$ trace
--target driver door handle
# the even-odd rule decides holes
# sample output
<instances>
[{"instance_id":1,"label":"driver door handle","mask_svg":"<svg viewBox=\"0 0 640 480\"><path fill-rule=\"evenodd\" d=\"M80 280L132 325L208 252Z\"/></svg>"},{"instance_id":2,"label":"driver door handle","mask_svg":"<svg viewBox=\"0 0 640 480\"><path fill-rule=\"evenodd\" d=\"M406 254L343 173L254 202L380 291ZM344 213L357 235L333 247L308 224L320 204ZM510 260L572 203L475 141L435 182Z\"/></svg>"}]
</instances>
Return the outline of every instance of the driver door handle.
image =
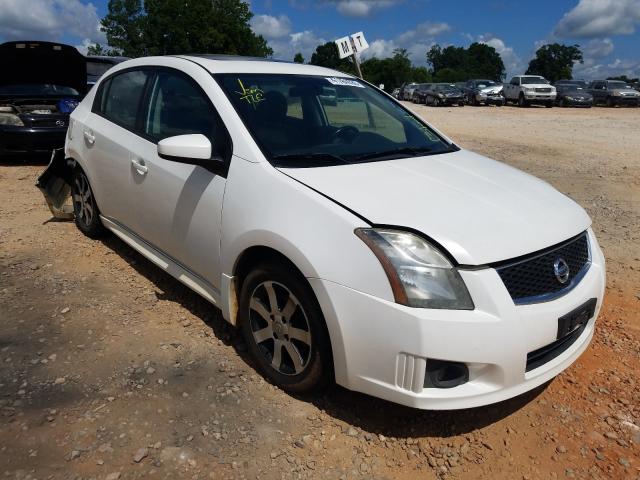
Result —
<instances>
[{"instance_id":1,"label":"driver door handle","mask_svg":"<svg viewBox=\"0 0 640 480\"><path fill-rule=\"evenodd\" d=\"M133 158L131 162L135 169L140 175L145 175L148 171L148 167L143 163L145 162L141 159Z\"/></svg>"}]
</instances>

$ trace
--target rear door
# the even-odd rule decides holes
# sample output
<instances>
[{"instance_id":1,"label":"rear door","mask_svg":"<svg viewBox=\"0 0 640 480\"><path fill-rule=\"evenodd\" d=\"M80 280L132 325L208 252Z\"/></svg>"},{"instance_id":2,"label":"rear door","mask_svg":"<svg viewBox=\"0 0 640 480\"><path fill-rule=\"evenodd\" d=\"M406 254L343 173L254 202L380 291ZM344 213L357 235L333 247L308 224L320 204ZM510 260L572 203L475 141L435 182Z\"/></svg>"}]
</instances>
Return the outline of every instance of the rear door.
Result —
<instances>
[{"instance_id":1,"label":"rear door","mask_svg":"<svg viewBox=\"0 0 640 480\"><path fill-rule=\"evenodd\" d=\"M94 191L102 215L134 231L137 226L136 199L132 174L130 148L138 137L136 133L136 123L139 110L149 76L148 71L143 69L131 69L116 74L101 82L91 113L86 119L82 128L84 157L87 161L85 169Z\"/></svg>"},{"instance_id":2,"label":"rear door","mask_svg":"<svg viewBox=\"0 0 640 480\"><path fill-rule=\"evenodd\" d=\"M230 137L213 104L212 99L204 92L210 85L201 85L189 75L178 70L164 67L155 70L141 114L141 136L131 146L131 155L134 189L139 212L137 233L148 242L217 288L220 280L219 257L221 234L220 230L223 196L226 183L226 175L232 151ZM157 143L164 138L195 133L204 134L212 142L212 156L224 159L224 165L214 171L197 166L161 159L157 153ZM207 75L207 82L215 82L211 76Z\"/></svg>"}]
</instances>

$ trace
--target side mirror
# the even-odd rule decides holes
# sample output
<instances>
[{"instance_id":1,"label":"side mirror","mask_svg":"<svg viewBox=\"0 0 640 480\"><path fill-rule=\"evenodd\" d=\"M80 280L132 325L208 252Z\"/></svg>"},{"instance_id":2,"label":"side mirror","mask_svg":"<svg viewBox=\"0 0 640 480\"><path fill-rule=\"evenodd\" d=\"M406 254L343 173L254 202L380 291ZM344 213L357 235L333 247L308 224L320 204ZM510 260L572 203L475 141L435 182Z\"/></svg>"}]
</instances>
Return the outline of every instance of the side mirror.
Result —
<instances>
[{"instance_id":1,"label":"side mirror","mask_svg":"<svg viewBox=\"0 0 640 480\"><path fill-rule=\"evenodd\" d=\"M208 138L201 134L190 134L186 135L180 135L166 138L160 141L157 146L158 156L164 159L181 163L198 164L211 159L212 147L211 143Z\"/></svg>"}]
</instances>

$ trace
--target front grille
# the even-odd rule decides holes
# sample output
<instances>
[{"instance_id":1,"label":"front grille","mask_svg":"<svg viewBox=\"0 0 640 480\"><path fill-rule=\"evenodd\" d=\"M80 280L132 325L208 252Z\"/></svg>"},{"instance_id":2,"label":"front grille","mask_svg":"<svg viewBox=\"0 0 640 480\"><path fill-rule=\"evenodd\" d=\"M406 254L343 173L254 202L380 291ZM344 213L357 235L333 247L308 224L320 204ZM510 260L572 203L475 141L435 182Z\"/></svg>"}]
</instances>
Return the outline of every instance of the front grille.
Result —
<instances>
[{"instance_id":1,"label":"front grille","mask_svg":"<svg viewBox=\"0 0 640 480\"><path fill-rule=\"evenodd\" d=\"M535 91L541 93L549 93L553 90L550 88L535 88Z\"/></svg>"},{"instance_id":2,"label":"front grille","mask_svg":"<svg viewBox=\"0 0 640 480\"><path fill-rule=\"evenodd\" d=\"M564 243L514 261L503 263L495 267L510 295L516 304L524 304L548 301L563 295L572 289L581 279L589 268L590 262L589 247L587 233L585 232ZM556 274L562 273L562 266L557 273L555 263L560 259L564 260L568 269L568 277Z\"/></svg>"}]
</instances>

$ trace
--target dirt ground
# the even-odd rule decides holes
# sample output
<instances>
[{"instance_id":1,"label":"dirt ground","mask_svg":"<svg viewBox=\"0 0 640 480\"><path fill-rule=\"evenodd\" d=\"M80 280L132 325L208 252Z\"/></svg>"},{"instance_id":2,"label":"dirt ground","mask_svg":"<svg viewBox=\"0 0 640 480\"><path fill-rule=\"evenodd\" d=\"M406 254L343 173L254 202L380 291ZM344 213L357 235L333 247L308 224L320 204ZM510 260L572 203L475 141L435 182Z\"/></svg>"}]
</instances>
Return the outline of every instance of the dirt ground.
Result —
<instances>
[{"instance_id":1,"label":"dirt ground","mask_svg":"<svg viewBox=\"0 0 640 480\"><path fill-rule=\"evenodd\" d=\"M44 166L39 162L0 162L0 477L14 479L129 479L133 478L342 479L554 479L559 478L640 479L640 138L640 109L453 108L410 107L463 146L533 173L575 199L588 210L607 259L608 288L593 343L577 363L547 385L515 399L487 407L463 411L427 412L405 408L336 387L320 398L296 398L271 386L256 374L237 335L222 320L217 310L114 237L94 242L80 234L71 222L54 222L34 182Z\"/></svg>"}]
</instances>

